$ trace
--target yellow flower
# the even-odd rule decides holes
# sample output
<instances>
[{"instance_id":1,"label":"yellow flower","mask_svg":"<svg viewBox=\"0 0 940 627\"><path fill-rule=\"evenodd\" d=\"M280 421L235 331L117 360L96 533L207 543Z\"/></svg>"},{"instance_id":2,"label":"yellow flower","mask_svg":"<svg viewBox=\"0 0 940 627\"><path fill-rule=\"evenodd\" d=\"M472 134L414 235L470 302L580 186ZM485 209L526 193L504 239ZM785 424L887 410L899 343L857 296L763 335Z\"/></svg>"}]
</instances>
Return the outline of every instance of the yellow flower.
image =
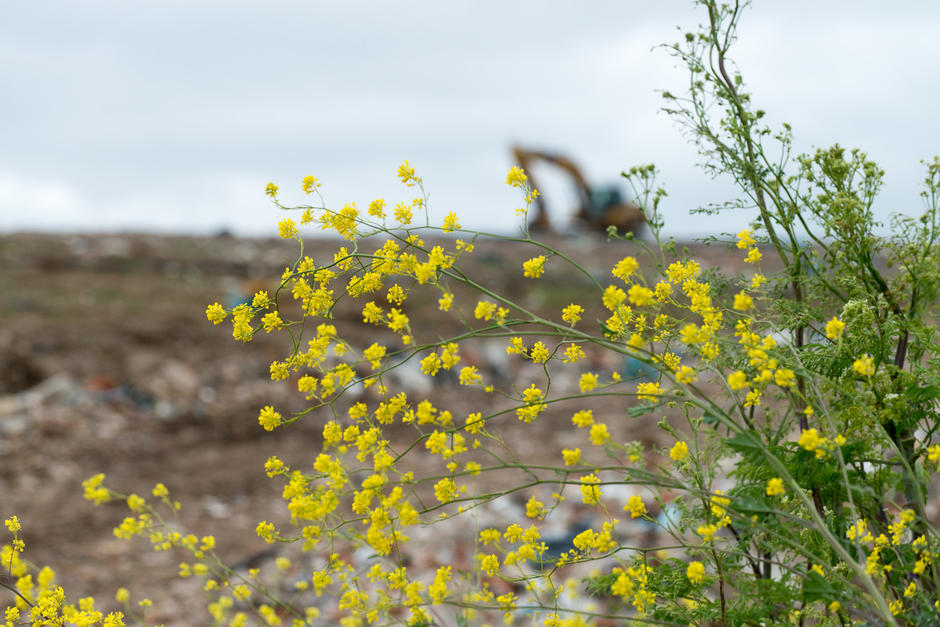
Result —
<instances>
[{"instance_id":1,"label":"yellow flower","mask_svg":"<svg viewBox=\"0 0 940 627\"><path fill-rule=\"evenodd\" d=\"M745 263L757 263L762 259L762 255L757 247L754 247L749 250L745 258Z\"/></svg>"},{"instance_id":2,"label":"yellow flower","mask_svg":"<svg viewBox=\"0 0 940 627\"><path fill-rule=\"evenodd\" d=\"M456 494L457 488L453 480L445 477L435 484L434 489L435 497L442 503L447 503L453 500Z\"/></svg>"},{"instance_id":3,"label":"yellow flower","mask_svg":"<svg viewBox=\"0 0 940 627\"><path fill-rule=\"evenodd\" d=\"M539 278L544 272L544 264L546 259L544 255L538 256L523 262L524 276L528 278Z\"/></svg>"},{"instance_id":4,"label":"yellow flower","mask_svg":"<svg viewBox=\"0 0 940 627\"><path fill-rule=\"evenodd\" d=\"M637 400L647 400L655 403L663 392L658 383L652 382L639 383L637 389Z\"/></svg>"},{"instance_id":5,"label":"yellow flower","mask_svg":"<svg viewBox=\"0 0 940 627\"><path fill-rule=\"evenodd\" d=\"M206 312L207 319L214 324L220 324L228 314L222 306L217 302L207 307Z\"/></svg>"},{"instance_id":6,"label":"yellow flower","mask_svg":"<svg viewBox=\"0 0 940 627\"><path fill-rule=\"evenodd\" d=\"M928 458L930 462L936 463L940 462L940 445L933 445L928 448Z\"/></svg>"},{"instance_id":7,"label":"yellow flower","mask_svg":"<svg viewBox=\"0 0 940 627\"><path fill-rule=\"evenodd\" d=\"M627 297L627 294L620 288L610 284L605 290L602 296L602 302L606 308L612 311L616 309Z\"/></svg>"},{"instance_id":8,"label":"yellow flower","mask_svg":"<svg viewBox=\"0 0 940 627\"><path fill-rule=\"evenodd\" d=\"M793 370L789 369L777 369L774 374L774 380L777 385L781 387L792 387L795 380L795 374Z\"/></svg>"},{"instance_id":9,"label":"yellow flower","mask_svg":"<svg viewBox=\"0 0 940 627\"><path fill-rule=\"evenodd\" d=\"M765 491L768 496L774 496L781 495L785 493L785 488L782 479L778 478L771 478L767 483Z\"/></svg>"},{"instance_id":10,"label":"yellow flower","mask_svg":"<svg viewBox=\"0 0 940 627\"><path fill-rule=\"evenodd\" d=\"M421 183L421 178L415 174L415 170L406 159L398 168L397 175L401 182L409 186L410 187L417 183Z\"/></svg>"},{"instance_id":11,"label":"yellow flower","mask_svg":"<svg viewBox=\"0 0 940 627\"><path fill-rule=\"evenodd\" d=\"M449 311L453 303L453 294L449 292L445 292L443 296L438 299L439 307L440 311Z\"/></svg>"},{"instance_id":12,"label":"yellow flower","mask_svg":"<svg viewBox=\"0 0 940 627\"><path fill-rule=\"evenodd\" d=\"M306 175L302 180L302 189L306 194L310 194L313 191L319 187L320 183L315 177L311 175Z\"/></svg>"},{"instance_id":13,"label":"yellow flower","mask_svg":"<svg viewBox=\"0 0 940 627\"><path fill-rule=\"evenodd\" d=\"M576 427L584 428L594 424L593 414L591 410L582 410L575 413L572 417L572 422Z\"/></svg>"},{"instance_id":14,"label":"yellow flower","mask_svg":"<svg viewBox=\"0 0 940 627\"><path fill-rule=\"evenodd\" d=\"M487 321L491 320L497 311L497 304L484 300L479 300L474 311L474 315L476 319L482 319Z\"/></svg>"},{"instance_id":15,"label":"yellow flower","mask_svg":"<svg viewBox=\"0 0 940 627\"><path fill-rule=\"evenodd\" d=\"M279 236L283 239L291 239L298 236L298 232L296 224L292 219L284 219L279 222L278 227Z\"/></svg>"},{"instance_id":16,"label":"yellow flower","mask_svg":"<svg viewBox=\"0 0 940 627\"><path fill-rule=\"evenodd\" d=\"M738 370L727 377L727 379L729 386L732 390L737 390L748 386L746 374L742 371Z\"/></svg>"},{"instance_id":17,"label":"yellow flower","mask_svg":"<svg viewBox=\"0 0 940 627\"><path fill-rule=\"evenodd\" d=\"M443 232L447 233L455 231L461 228L456 215L454 212L449 212L445 218L442 227Z\"/></svg>"},{"instance_id":18,"label":"yellow flower","mask_svg":"<svg viewBox=\"0 0 940 627\"><path fill-rule=\"evenodd\" d=\"M624 258L616 264L612 270L612 275L625 281L626 281L628 277L634 273L638 269L639 265L636 259L632 255Z\"/></svg>"},{"instance_id":19,"label":"yellow flower","mask_svg":"<svg viewBox=\"0 0 940 627\"><path fill-rule=\"evenodd\" d=\"M704 566L701 562L693 561L688 565L686 574L688 579L694 584L698 584L702 583L706 571Z\"/></svg>"},{"instance_id":20,"label":"yellow flower","mask_svg":"<svg viewBox=\"0 0 940 627\"><path fill-rule=\"evenodd\" d=\"M269 182L266 187L265 194L272 198L272 199L276 198L279 188L279 187L272 182Z\"/></svg>"},{"instance_id":21,"label":"yellow flower","mask_svg":"<svg viewBox=\"0 0 940 627\"><path fill-rule=\"evenodd\" d=\"M641 307L652 303L654 299L654 292L648 288L635 284L629 289L628 293L630 302L636 306Z\"/></svg>"},{"instance_id":22,"label":"yellow flower","mask_svg":"<svg viewBox=\"0 0 940 627\"><path fill-rule=\"evenodd\" d=\"M581 451L578 447L574 449L563 449L562 454L564 461L566 466L576 465L580 461L581 457Z\"/></svg>"},{"instance_id":23,"label":"yellow flower","mask_svg":"<svg viewBox=\"0 0 940 627\"><path fill-rule=\"evenodd\" d=\"M598 381L597 375L593 373L585 373L580 376L579 387L582 393L590 391L596 388Z\"/></svg>"},{"instance_id":24,"label":"yellow flower","mask_svg":"<svg viewBox=\"0 0 940 627\"><path fill-rule=\"evenodd\" d=\"M752 232L746 229L745 229L738 233L737 248L743 250L751 247L755 245L755 241L752 236Z\"/></svg>"},{"instance_id":25,"label":"yellow flower","mask_svg":"<svg viewBox=\"0 0 940 627\"><path fill-rule=\"evenodd\" d=\"M550 353L542 341L538 341L532 348L529 355L532 361L537 364L546 362L550 358Z\"/></svg>"},{"instance_id":26,"label":"yellow flower","mask_svg":"<svg viewBox=\"0 0 940 627\"><path fill-rule=\"evenodd\" d=\"M499 569L499 561L497 556L492 554L484 555L480 558L480 568L490 576L495 576Z\"/></svg>"},{"instance_id":27,"label":"yellow flower","mask_svg":"<svg viewBox=\"0 0 940 627\"><path fill-rule=\"evenodd\" d=\"M592 505L599 503L601 495L602 494L599 486L600 480L592 472L591 474L580 477L581 484L580 487L582 495L582 499L585 504Z\"/></svg>"},{"instance_id":28,"label":"yellow flower","mask_svg":"<svg viewBox=\"0 0 940 627\"><path fill-rule=\"evenodd\" d=\"M9 518L5 520L5 525L10 533L16 535L22 528L21 524L17 516L14 515Z\"/></svg>"},{"instance_id":29,"label":"yellow flower","mask_svg":"<svg viewBox=\"0 0 940 627\"><path fill-rule=\"evenodd\" d=\"M633 496L629 497L628 501L624 508L625 511L630 513L632 519L645 515L647 513L647 509L640 496Z\"/></svg>"},{"instance_id":30,"label":"yellow flower","mask_svg":"<svg viewBox=\"0 0 940 627\"><path fill-rule=\"evenodd\" d=\"M837 340L842 336L846 325L838 317L834 317L827 322L825 329L826 336L830 339Z\"/></svg>"},{"instance_id":31,"label":"yellow flower","mask_svg":"<svg viewBox=\"0 0 940 627\"><path fill-rule=\"evenodd\" d=\"M527 176L521 168L514 166L509 169L506 180L506 184L515 187L523 188L527 180Z\"/></svg>"},{"instance_id":32,"label":"yellow flower","mask_svg":"<svg viewBox=\"0 0 940 627\"><path fill-rule=\"evenodd\" d=\"M370 203L367 209L368 214L372 216L381 219L386 218L384 209L385 203L385 199L376 199Z\"/></svg>"},{"instance_id":33,"label":"yellow flower","mask_svg":"<svg viewBox=\"0 0 940 627\"><path fill-rule=\"evenodd\" d=\"M403 225L410 224L413 218L413 213L411 207L403 203L400 203L395 207L394 212L395 218Z\"/></svg>"},{"instance_id":34,"label":"yellow flower","mask_svg":"<svg viewBox=\"0 0 940 627\"><path fill-rule=\"evenodd\" d=\"M875 369L874 358L868 354L864 354L854 362L852 367L855 372L862 376L870 376L875 374Z\"/></svg>"},{"instance_id":35,"label":"yellow flower","mask_svg":"<svg viewBox=\"0 0 940 627\"><path fill-rule=\"evenodd\" d=\"M545 515L545 511L544 504L533 496L532 496L526 504L526 516L529 518L543 519Z\"/></svg>"},{"instance_id":36,"label":"yellow flower","mask_svg":"<svg viewBox=\"0 0 940 627\"><path fill-rule=\"evenodd\" d=\"M688 445L683 441L677 441L670 450L669 454L671 459L675 461L682 461L688 456L689 450Z\"/></svg>"},{"instance_id":37,"label":"yellow flower","mask_svg":"<svg viewBox=\"0 0 940 627\"><path fill-rule=\"evenodd\" d=\"M696 380L696 374L694 368L687 365L681 365L675 373L675 378L677 382L685 384L686 383L690 383Z\"/></svg>"},{"instance_id":38,"label":"yellow flower","mask_svg":"<svg viewBox=\"0 0 940 627\"><path fill-rule=\"evenodd\" d=\"M733 309L741 311L747 311L753 308L754 304L752 298L748 294L742 291L735 295L734 300Z\"/></svg>"},{"instance_id":39,"label":"yellow flower","mask_svg":"<svg viewBox=\"0 0 940 627\"><path fill-rule=\"evenodd\" d=\"M714 534L718 531L718 527L714 524L705 524L699 526L696 531L701 536L706 543L712 540Z\"/></svg>"},{"instance_id":40,"label":"yellow flower","mask_svg":"<svg viewBox=\"0 0 940 627\"><path fill-rule=\"evenodd\" d=\"M759 289L766 281L766 277L759 273L753 276L751 282L751 287L754 289Z\"/></svg>"},{"instance_id":41,"label":"yellow flower","mask_svg":"<svg viewBox=\"0 0 940 627\"><path fill-rule=\"evenodd\" d=\"M606 442L610 440L610 435L606 424L600 423L596 423L590 426L589 438L592 443L597 446L601 446Z\"/></svg>"},{"instance_id":42,"label":"yellow flower","mask_svg":"<svg viewBox=\"0 0 940 627\"><path fill-rule=\"evenodd\" d=\"M819 435L817 430L814 428L803 430L797 444L808 451L813 451L818 449L826 444L827 440Z\"/></svg>"},{"instance_id":43,"label":"yellow flower","mask_svg":"<svg viewBox=\"0 0 940 627\"><path fill-rule=\"evenodd\" d=\"M459 381L461 385L467 385L482 384L482 375L477 370L476 366L468 366L461 369L459 376Z\"/></svg>"},{"instance_id":44,"label":"yellow flower","mask_svg":"<svg viewBox=\"0 0 940 627\"><path fill-rule=\"evenodd\" d=\"M582 306L572 303L563 309L562 314L562 320L572 325L576 324L581 318L581 314L584 311Z\"/></svg>"},{"instance_id":45,"label":"yellow flower","mask_svg":"<svg viewBox=\"0 0 940 627\"><path fill-rule=\"evenodd\" d=\"M280 414L274 410L273 406L265 406L261 411L259 415L259 423L266 431L271 431L282 423L282 419Z\"/></svg>"},{"instance_id":46,"label":"yellow flower","mask_svg":"<svg viewBox=\"0 0 940 627\"><path fill-rule=\"evenodd\" d=\"M585 354L580 345L574 344L569 344L565 350L565 357L563 361L565 363L574 363L585 357Z\"/></svg>"}]
</instances>

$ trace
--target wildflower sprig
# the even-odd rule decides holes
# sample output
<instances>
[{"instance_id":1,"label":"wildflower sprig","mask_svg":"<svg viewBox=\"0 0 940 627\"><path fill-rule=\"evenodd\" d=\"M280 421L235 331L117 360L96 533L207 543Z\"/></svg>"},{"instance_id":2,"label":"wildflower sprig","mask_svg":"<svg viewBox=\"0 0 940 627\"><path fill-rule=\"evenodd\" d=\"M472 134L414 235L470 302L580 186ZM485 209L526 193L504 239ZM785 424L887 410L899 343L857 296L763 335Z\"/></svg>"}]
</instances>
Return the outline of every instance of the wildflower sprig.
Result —
<instances>
[{"instance_id":1,"label":"wildflower sprig","mask_svg":"<svg viewBox=\"0 0 940 627\"><path fill-rule=\"evenodd\" d=\"M741 7L701 0L708 20L669 49L690 69L690 92L681 98L665 92L666 108L691 134L710 173L732 178L755 215L722 238L745 272L731 278L662 238L664 191L651 164L626 171L654 241L627 243L611 232L618 258L600 271L529 235L524 214L537 195L523 170L510 168L505 182L523 195L522 237L467 235L454 212L433 213L422 178L407 160L396 171L400 182L421 196L394 204L377 199L363 212L352 202L330 209L312 176L300 182L303 193L316 193L321 205L296 207L300 220L282 219L277 233L300 244L300 255L283 271L278 288L229 309L211 304L205 314L214 325L230 319L235 340L249 341L259 332L288 335L288 351L269 366L270 378L290 385L307 405L298 412L268 404L258 408L259 430L282 430L302 421L317 429L310 462L293 469L273 455L262 469L278 486L286 508L282 522L257 521L257 541L311 556L299 587L287 595L221 564L210 541L178 532L177 504L159 484L146 499L109 491L99 475L84 482L85 495L96 504L123 498L132 512L114 531L121 537L145 537L156 549L186 552L179 576L204 577L213 621L277 623L282 613L298 624L322 624L321 606L350 624L398 621L416 625L446 622L512 621L527 612L545 625L579 625L591 617L676 624L927 624L938 610L930 595L939 585L937 532L930 526L926 496L939 462L935 333L940 160L928 164L922 219L902 220L888 244L875 235L871 206L883 174L863 153L835 147L792 158L790 128L770 129L729 56ZM427 529L463 522L469 560L418 569ZM521 251L502 286L472 264L475 247L489 241ZM563 603L559 579L567 568L584 568L582 592L595 598ZM307 228L337 236L334 253L310 258L302 247ZM654 420L664 435L655 442L624 442L623 426ZM523 297L531 285L543 289L556 277L576 277L551 304ZM396 376L411 366L422 384L399 390ZM498 345L502 360L492 367L482 359L484 341ZM552 538L552 526L572 511L584 515ZM12 571L18 560L15 541L2 557ZM285 211L278 185L265 191ZM632 544L646 532L654 546ZM887 247L894 274L880 261ZM15 588L30 600L29 581ZM643 372L633 381L627 363ZM516 519L499 520L496 507Z\"/></svg>"}]
</instances>

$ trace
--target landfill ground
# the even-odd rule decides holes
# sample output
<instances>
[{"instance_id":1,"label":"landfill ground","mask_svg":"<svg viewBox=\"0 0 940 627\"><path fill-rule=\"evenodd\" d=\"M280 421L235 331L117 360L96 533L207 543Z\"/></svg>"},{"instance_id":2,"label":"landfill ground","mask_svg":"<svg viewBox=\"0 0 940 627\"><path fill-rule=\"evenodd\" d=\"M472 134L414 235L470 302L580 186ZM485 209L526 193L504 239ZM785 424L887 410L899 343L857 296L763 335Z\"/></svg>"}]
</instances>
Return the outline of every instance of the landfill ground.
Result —
<instances>
[{"instance_id":1,"label":"landfill ground","mask_svg":"<svg viewBox=\"0 0 940 627\"><path fill-rule=\"evenodd\" d=\"M284 415L307 406L295 388L269 380L269 364L290 351L286 335L261 333L249 345L232 340L230 324L211 325L204 315L209 302L238 303L258 289L274 290L283 269L297 258L297 243L278 240L114 234L0 235L0 516L18 515L25 529L26 557L34 563L53 567L72 599L95 594L103 609L114 608L113 591L126 586L135 599L150 597L155 603L146 613L146 624L208 625L200 581L176 576L183 553L151 551L146 540L120 541L111 531L128 512L123 502L95 506L82 498L81 480L105 472L106 486L147 496L158 481L182 504L178 522L188 533L216 535L218 553L229 564L263 564L276 554L253 533L258 521L288 522L280 483L267 478L262 465L274 453L293 467L308 468L319 451L325 413L310 415L288 429L264 432L257 419L260 407L275 404ZM511 294L534 311L557 312L575 296L592 293L586 278L559 271L554 259L542 283L522 279L521 261L538 253L528 244L480 242L466 268L499 293ZM505 435L523 460L558 464L562 447L590 447L570 424L570 406L559 405L530 426L507 419ZM458 416L495 407L501 402L441 376L430 382L410 365L402 368L393 382L415 399L425 397ZM564 252L584 262L588 273L602 278L624 254L640 254L637 244L585 236L553 242ZM465 359L498 382L528 385L542 374L508 359L504 341L469 345ZM473 558L461 544L466 528L441 526L420 531L428 573L446 560L459 565ZM611 421L612 436L622 442L638 440L653 447L666 445L668 437L655 423L661 416L651 415L629 421ZM409 311L414 328L443 337L459 328L428 296L424 307L418 300ZM739 252L719 244L694 247L703 267L720 267L727 272L744 271ZM387 336L358 324L359 309L340 307L334 314L359 349ZM318 262L330 261L340 241L308 239L305 252ZM587 363L594 372L622 371L623 364L603 354L590 353ZM573 510L554 523L560 536L584 520L584 512ZM508 501L483 513L495 518L520 514L519 504ZM403 429L389 431L393 445L405 447L414 433ZM621 400L611 399L596 405L598 412L624 413ZM575 374L553 382L558 391L577 390ZM430 459L417 452L416 467ZM494 481L512 482L514 477L495 477ZM471 297L458 291L458 303Z\"/></svg>"}]
</instances>

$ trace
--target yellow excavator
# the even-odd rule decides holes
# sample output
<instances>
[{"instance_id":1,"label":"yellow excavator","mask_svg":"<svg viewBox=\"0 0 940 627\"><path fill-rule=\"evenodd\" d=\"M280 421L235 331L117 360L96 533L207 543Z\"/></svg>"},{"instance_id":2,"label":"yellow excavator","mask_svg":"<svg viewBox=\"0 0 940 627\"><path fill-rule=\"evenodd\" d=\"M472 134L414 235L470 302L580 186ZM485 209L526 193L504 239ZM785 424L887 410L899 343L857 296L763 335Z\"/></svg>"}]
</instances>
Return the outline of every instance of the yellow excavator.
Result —
<instances>
[{"instance_id":1,"label":"yellow excavator","mask_svg":"<svg viewBox=\"0 0 940 627\"><path fill-rule=\"evenodd\" d=\"M531 164L541 161L549 163L563 170L573 179L579 199L579 205L574 215L574 221L579 222L587 231L606 232L609 226L615 226L619 232L638 232L646 223L643 213L636 205L624 199L619 188L613 185L593 186L589 185L578 167L568 158L560 155L513 146L511 150L516 163L525 171L531 188L540 189L532 177ZM529 229L538 232L554 232L546 207L544 198L540 195L535 200L535 213L530 218Z\"/></svg>"}]
</instances>

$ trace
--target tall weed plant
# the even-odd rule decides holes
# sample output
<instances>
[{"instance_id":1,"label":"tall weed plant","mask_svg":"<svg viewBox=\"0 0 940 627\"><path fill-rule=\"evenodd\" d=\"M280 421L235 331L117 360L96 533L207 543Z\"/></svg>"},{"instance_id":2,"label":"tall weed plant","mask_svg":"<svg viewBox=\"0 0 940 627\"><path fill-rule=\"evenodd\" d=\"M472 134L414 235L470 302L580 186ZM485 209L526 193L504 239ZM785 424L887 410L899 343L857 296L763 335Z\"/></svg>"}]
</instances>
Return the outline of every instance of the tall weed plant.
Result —
<instances>
[{"instance_id":1,"label":"tall weed plant","mask_svg":"<svg viewBox=\"0 0 940 627\"><path fill-rule=\"evenodd\" d=\"M233 570L217 557L214 538L187 535L174 520L180 506L161 484L146 498L111 491L100 474L85 482L85 495L96 503L125 498L131 514L114 529L119 538L145 538L157 550L183 550L180 576L202 578L213 624L604 625L939 625L935 473L940 465L937 337L939 160L926 163L921 217L894 216L889 236L878 236L872 209L884 172L862 152L834 146L794 157L790 127L770 128L729 56L743 6L700 0L705 25L668 48L690 71L686 95L663 94L667 110L691 136L710 174L734 178L742 195L725 209L753 208L758 218L725 239L748 270L730 277L703 266L661 235L660 189L653 165L626 171L653 237L598 276L556 248L523 233L510 238L464 230L455 214L433 215L421 176L405 161L397 175L414 197L393 207L378 199L366 208L327 206L315 177L302 180L302 191L317 202L299 207L285 205L274 183L266 191L279 208L300 213L279 223L280 237L297 240L301 251L272 294L263 291L231 310L214 303L205 312L212 323L231 321L234 339L248 343L257 333L284 333L290 350L270 367L271 378L292 386L310 403L303 412L286 414L269 405L259 411L260 428L281 431L300 421L316 422L323 436L309 462L291 468L274 455L263 468L283 495L291 524L258 523L255 534L284 548L275 572ZM19 520L7 519L12 538L0 558L10 577L6 625L117 625L145 620L146 603L132 605L126 589L117 594L125 608L105 615L90 598L71 605L49 568L39 570L24 560ZM519 294L501 293L464 268L485 239L531 249L529 259L512 269L534 285L552 275L585 286L548 314L528 306ZM415 361L426 378L452 377L463 391L454 408L395 389L395 370ZM434 534L462 520L464 558L429 570L417 563ZM495 376L467 357L479 341L497 342L529 378ZM613 438L612 423L660 418L670 444L656 447ZM315 225L345 240L330 259L305 256L300 229ZM639 364L655 375L639 382L586 358L600 353ZM350 323L332 315L349 301L375 341L368 345L345 339ZM520 192L522 221L537 194L521 169L512 168L505 181ZM539 425L553 410L566 412L569 449ZM553 463L532 463L520 452L520 426ZM449 324L416 326L412 308L436 307ZM516 503L515 518L496 525L483 514L497 503ZM574 510L580 523L551 524ZM633 237L610 231L608 247ZM559 540L553 529L575 529Z\"/></svg>"}]
</instances>

